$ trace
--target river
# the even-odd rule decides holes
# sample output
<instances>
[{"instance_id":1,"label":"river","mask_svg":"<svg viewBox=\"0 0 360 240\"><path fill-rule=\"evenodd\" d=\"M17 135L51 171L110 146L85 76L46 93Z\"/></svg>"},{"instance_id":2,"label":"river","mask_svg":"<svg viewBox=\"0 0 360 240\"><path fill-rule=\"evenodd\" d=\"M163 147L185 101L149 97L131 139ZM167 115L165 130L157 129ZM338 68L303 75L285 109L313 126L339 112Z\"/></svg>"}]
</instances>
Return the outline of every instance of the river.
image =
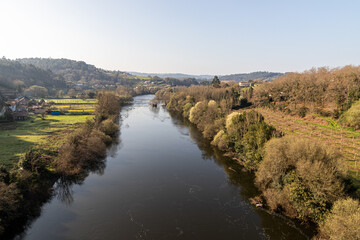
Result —
<instances>
[{"instance_id":1,"label":"river","mask_svg":"<svg viewBox=\"0 0 360 240\"><path fill-rule=\"evenodd\" d=\"M82 239L86 240L139 239L194 239L198 240L225 239L307 239L312 234L306 228L283 217L270 214L249 204L249 198L255 196L257 192L253 184L253 175L246 172L237 164L212 147L193 126L170 114L163 107L151 108L147 102L155 96L151 95L134 97L134 103L122 109L121 131L118 144L108 151L105 168L90 174L82 184L74 184L66 197L55 196L43 206L41 216L32 222L26 231L15 239L34 240L63 240Z\"/></svg>"}]
</instances>

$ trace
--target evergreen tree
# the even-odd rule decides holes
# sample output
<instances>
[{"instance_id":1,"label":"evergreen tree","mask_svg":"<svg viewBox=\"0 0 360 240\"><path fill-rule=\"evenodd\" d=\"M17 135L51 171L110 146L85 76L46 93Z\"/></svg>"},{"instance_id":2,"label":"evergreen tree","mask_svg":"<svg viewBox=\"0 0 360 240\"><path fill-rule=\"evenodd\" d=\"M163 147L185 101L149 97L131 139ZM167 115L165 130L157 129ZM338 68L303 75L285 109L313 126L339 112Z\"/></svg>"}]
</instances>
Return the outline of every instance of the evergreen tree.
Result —
<instances>
[{"instance_id":1,"label":"evergreen tree","mask_svg":"<svg viewBox=\"0 0 360 240\"><path fill-rule=\"evenodd\" d=\"M213 80L212 81L212 85L215 87L219 87L220 85L220 81L218 77L219 76L214 76Z\"/></svg>"}]
</instances>

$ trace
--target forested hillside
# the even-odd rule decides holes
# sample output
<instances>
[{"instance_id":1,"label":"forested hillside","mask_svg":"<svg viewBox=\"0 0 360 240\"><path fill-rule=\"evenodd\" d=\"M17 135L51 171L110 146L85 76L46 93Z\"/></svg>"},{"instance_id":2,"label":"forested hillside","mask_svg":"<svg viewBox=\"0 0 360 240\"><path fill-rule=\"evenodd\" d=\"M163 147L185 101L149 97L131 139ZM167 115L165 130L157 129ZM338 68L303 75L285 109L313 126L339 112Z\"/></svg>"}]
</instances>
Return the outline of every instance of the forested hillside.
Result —
<instances>
[{"instance_id":1,"label":"forested hillside","mask_svg":"<svg viewBox=\"0 0 360 240\"><path fill-rule=\"evenodd\" d=\"M283 73L271 72L266 72L262 71L261 73L260 71L258 72L247 73L241 74L235 74L220 76L220 80L228 80L226 81L232 80L237 82L244 81L255 80L272 81L279 77L283 75Z\"/></svg>"},{"instance_id":2,"label":"forested hillside","mask_svg":"<svg viewBox=\"0 0 360 240\"><path fill-rule=\"evenodd\" d=\"M108 87L115 87L116 84L127 85L135 85L141 80L136 77L127 73L119 71L109 71L98 68L92 65L86 63L82 61L77 61L66 59L37 58L24 58L22 59L16 59L22 63L31 64L42 69L49 70L55 73L63 76L68 83L73 84L82 84L85 86L90 86L99 88Z\"/></svg>"},{"instance_id":3,"label":"forested hillside","mask_svg":"<svg viewBox=\"0 0 360 240\"><path fill-rule=\"evenodd\" d=\"M66 88L66 84L64 78L51 72L51 71L41 69L34 66L33 65L23 64L17 61L7 60L9 59L0 59L0 88L7 89L11 89L21 91L25 89L35 85L44 87L50 90Z\"/></svg>"},{"instance_id":4,"label":"forested hillside","mask_svg":"<svg viewBox=\"0 0 360 240\"><path fill-rule=\"evenodd\" d=\"M201 79L202 80L210 79L214 76L210 75L194 75L179 73L150 73L132 72L127 72L133 75L145 77L152 76L150 77L154 77L156 76L162 78L174 78L178 79L189 78Z\"/></svg>"}]
</instances>

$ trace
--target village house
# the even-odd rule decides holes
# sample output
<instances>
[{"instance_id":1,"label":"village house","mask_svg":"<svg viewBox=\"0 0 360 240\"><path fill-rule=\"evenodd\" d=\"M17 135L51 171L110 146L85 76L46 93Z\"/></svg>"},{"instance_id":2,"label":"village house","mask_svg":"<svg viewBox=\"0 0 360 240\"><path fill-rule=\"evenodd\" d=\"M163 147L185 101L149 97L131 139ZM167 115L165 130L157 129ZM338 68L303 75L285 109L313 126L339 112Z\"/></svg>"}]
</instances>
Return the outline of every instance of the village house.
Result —
<instances>
[{"instance_id":1,"label":"village house","mask_svg":"<svg viewBox=\"0 0 360 240\"><path fill-rule=\"evenodd\" d=\"M0 94L6 99L4 100L12 100L17 98L18 94L18 92L14 90L0 90Z\"/></svg>"},{"instance_id":2,"label":"village house","mask_svg":"<svg viewBox=\"0 0 360 240\"><path fill-rule=\"evenodd\" d=\"M20 112L14 112L12 113L13 117L14 120L16 121L20 121L27 120L27 119L29 115L27 111L22 111Z\"/></svg>"},{"instance_id":3,"label":"village house","mask_svg":"<svg viewBox=\"0 0 360 240\"><path fill-rule=\"evenodd\" d=\"M239 81L239 86L243 88L253 86L253 83L252 83L245 81L241 81L240 83Z\"/></svg>"},{"instance_id":4,"label":"village house","mask_svg":"<svg viewBox=\"0 0 360 240\"><path fill-rule=\"evenodd\" d=\"M20 97L14 100L16 101L18 105L25 106L27 106L29 102L29 99L26 97Z\"/></svg>"}]
</instances>

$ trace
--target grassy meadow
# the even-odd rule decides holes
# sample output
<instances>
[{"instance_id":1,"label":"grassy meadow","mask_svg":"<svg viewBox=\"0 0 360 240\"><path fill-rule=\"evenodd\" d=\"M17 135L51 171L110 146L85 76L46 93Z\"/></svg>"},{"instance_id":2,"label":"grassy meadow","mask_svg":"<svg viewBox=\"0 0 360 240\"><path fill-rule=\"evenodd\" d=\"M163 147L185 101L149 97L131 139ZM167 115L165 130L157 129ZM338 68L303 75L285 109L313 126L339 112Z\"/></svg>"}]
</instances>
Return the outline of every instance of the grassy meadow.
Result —
<instances>
[{"instance_id":1,"label":"grassy meadow","mask_svg":"<svg viewBox=\"0 0 360 240\"><path fill-rule=\"evenodd\" d=\"M65 115L55 116L47 115L44 120L35 116L30 117L27 121L19 121L14 124L15 129L4 130L0 131L0 165L3 164L9 168L16 164L22 154L31 147L36 147L51 150L56 150L63 142L67 134L65 133L69 133L80 124L86 121L86 119L94 117L90 115Z\"/></svg>"},{"instance_id":2,"label":"grassy meadow","mask_svg":"<svg viewBox=\"0 0 360 240\"><path fill-rule=\"evenodd\" d=\"M86 119L91 118L94 111L97 100L95 99L72 99L45 99L48 101L52 101L56 103L55 110L62 110L66 111L66 115L53 116L51 115L46 115L44 120L36 116L31 116L27 121L19 121L11 123L3 124L0 133L0 165L2 164L9 168L16 164L23 153L27 150L32 147L40 148L52 151L56 151L63 142L67 135L80 124L86 121Z\"/></svg>"}]
</instances>

